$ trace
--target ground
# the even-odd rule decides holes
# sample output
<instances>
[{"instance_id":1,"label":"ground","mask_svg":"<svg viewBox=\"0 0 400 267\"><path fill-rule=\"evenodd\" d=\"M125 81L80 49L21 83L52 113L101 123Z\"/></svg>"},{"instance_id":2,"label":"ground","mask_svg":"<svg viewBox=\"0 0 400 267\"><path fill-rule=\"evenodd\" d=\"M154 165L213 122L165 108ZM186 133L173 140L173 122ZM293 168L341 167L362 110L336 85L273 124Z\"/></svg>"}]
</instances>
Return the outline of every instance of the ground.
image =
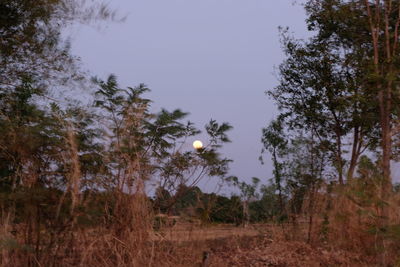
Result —
<instances>
[{"instance_id":1,"label":"ground","mask_svg":"<svg viewBox=\"0 0 400 267\"><path fill-rule=\"evenodd\" d=\"M311 245L301 241L287 241L278 233L273 231L280 231L270 226L242 228L225 226L219 226L215 227L211 227L188 229L170 229L158 234L157 241L164 243L163 257L167 253L171 254L162 261L167 266L202 266L204 254L207 255L207 266L223 267L246 266L288 266L286 267L315 266L374 266L374 259L359 254L337 249L321 244L317 244Z\"/></svg>"},{"instance_id":2,"label":"ground","mask_svg":"<svg viewBox=\"0 0 400 267\"><path fill-rule=\"evenodd\" d=\"M347 266L351 267L362 266L370 266L368 259L360 255L354 254L340 250L328 250L324 248L313 247L303 242L274 241L269 239L260 240L256 238L250 246L242 247L217 249L210 254L210 266L256 266L285 266L289 267L310 266Z\"/></svg>"}]
</instances>

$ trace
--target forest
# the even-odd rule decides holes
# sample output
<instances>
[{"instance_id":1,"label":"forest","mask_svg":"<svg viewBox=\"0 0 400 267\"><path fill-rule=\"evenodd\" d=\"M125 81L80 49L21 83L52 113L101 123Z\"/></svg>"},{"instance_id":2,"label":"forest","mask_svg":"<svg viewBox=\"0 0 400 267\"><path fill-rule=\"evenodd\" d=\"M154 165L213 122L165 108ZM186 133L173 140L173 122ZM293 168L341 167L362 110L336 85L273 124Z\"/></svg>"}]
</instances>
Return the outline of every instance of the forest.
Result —
<instances>
[{"instance_id":1,"label":"forest","mask_svg":"<svg viewBox=\"0 0 400 267\"><path fill-rule=\"evenodd\" d=\"M81 0L0 0L0 266L400 266L400 179L395 175L400 159L400 43L400 0L304 0L307 29L312 37L301 39L283 25L279 30L285 60L278 66L276 87L267 89L265 98L273 99L279 113L260 130L260 164L272 160L272 177L253 177L249 181L230 172L231 159L222 152L230 137L234 125L212 119L202 128L191 122L189 112L179 109L154 111L147 84L141 83L121 87L117 74L102 78L83 70L81 60L71 52L71 43L63 34L67 26L103 23L124 23L118 11L101 2ZM204 190L200 184L206 178L232 191L231 195ZM187 149L187 143L201 133L208 138L202 147Z\"/></svg>"}]
</instances>

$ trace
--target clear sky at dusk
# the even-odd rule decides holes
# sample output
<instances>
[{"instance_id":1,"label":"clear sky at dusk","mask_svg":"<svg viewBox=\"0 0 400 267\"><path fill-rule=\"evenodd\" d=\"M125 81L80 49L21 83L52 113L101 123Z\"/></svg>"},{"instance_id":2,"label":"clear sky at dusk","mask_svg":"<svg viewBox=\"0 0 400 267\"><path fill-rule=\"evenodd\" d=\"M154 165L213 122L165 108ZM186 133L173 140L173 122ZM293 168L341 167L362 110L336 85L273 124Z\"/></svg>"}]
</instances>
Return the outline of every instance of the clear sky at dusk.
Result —
<instances>
[{"instance_id":1,"label":"clear sky at dusk","mask_svg":"<svg viewBox=\"0 0 400 267\"><path fill-rule=\"evenodd\" d=\"M163 107L169 109L179 108L190 113L189 119L201 128L212 118L220 122L229 122L234 128L230 133L232 142L223 149L225 155L235 161L231 165L231 174L248 181L254 176L261 178L264 183L272 176L270 159L266 156L266 164L262 166L258 160L261 148L261 128L265 125L277 114L277 110L264 92L278 84L273 71L284 58L279 40L278 26L288 26L296 37L302 38L308 35L305 25L305 13L300 3L294 4L292 0L115 0L109 5L128 17L124 23L109 23L100 29L92 27L81 27L72 31L72 47L74 54L80 56L85 67L94 75L105 78L111 73L116 74L122 86L133 86L144 82L153 91L147 95L155 102L152 106L156 109Z\"/></svg>"}]
</instances>

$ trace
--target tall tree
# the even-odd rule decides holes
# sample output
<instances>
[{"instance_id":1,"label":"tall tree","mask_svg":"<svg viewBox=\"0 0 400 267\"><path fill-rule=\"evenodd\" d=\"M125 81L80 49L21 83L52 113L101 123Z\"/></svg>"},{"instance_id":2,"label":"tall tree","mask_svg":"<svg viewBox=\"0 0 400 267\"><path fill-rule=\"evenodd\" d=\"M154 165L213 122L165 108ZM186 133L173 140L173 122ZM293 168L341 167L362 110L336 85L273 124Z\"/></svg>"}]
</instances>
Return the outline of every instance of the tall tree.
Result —
<instances>
[{"instance_id":1,"label":"tall tree","mask_svg":"<svg viewBox=\"0 0 400 267\"><path fill-rule=\"evenodd\" d=\"M390 162L392 158L392 136L394 135L393 120L393 110L393 101L397 102L398 93L396 92L399 81L400 66L398 45L399 47L400 5L399 1L385 0L379 0L373 1L363 0L364 8L366 9L370 32L373 50L373 72L374 76L372 82L376 86L380 115L382 157L383 184L382 196L386 196L390 194L392 186Z\"/></svg>"},{"instance_id":2,"label":"tall tree","mask_svg":"<svg viewBox=\"0 0 400 267\"><path fill-rule=\"evenodd\" d=\"M272 154L273 167L274 183L278 191L280 209L281 213L284 213L283 191L284 181L284 172L285 162L281 159L286 156L288 147L288 141L285 135L283 122L281 117L276 120L272 121L268 127L263 129L262 142L264 146L262 153L263 153L265 148L267 150ZM262 160L262 157L259 158Z\"/></svg>"},{"instance_id":3,"label":"tall tree","mask_svg":"<svg viewBox=\"0 0 400 267\"><path fill-rule=\"evenodd\" d=\"M280 67L280 85L267 93L278 103L278 108L282 111L281 118L292 130L299 130L311 132L330 153L330 160L338 178L339 183L343 184L345 178L350 179L353 175L358 159L364 150L373 148L376 141L376 130L377 121L375 117L376 106L372 103L370 94L363 92L365 82L362 80L361 71L351 66L348 62L353 60L354 55L346 50L344 46L336 40L327 36L323 37L316 36L306 41L299 41L289 37L284 33L283 43L287 57L285 61ZM351 148L350 160L346 162L346 152L349 140Z\"/></svg>"},{"instance_id":4,"label":"tall tree","mask_svg":"<svg viewBox=\"0 0 400 267\"><path fill-rule=\"evenodd\" d=\"M307 9L310 15L310 29L318 31L318 38L334 38L346 51L350 51L353 56L350 66L361 75L361 79L364 84L360 92L370 94L370 104L377 103L377 109L380 137L380 144L382 156L381 165L385 182L383 186L386 196L391 187L390 164L393 155L393 138L396 134L398 112L395 104L398 100L397 87L399 76L398 43L400 16L400 2L390 0L378 0L374 1L364 0L314 0L308 2Z\"/></svg>"},{"instance_id":5,"label":"tall tree","mask_svg":"<svg viewBox=\"0 0 400 267\"><path fill-rule=\"evenodd\" d=\"M243 219L244 219L243 224L246 227L250 222L250 213L249 206L251 202L256 200L259 197L258 188L260 181L260 179L256 177L252 177L252 181L251 184L243 181L240 181L237 177L231 176L233 177L229 177L225 180L232 184L240 190L240 197L242 201L242 205Z\"/></svg>"},{"instance_id":6,"label":"tall tree","mask_svg":"<svg viewBox=\"0 0 400 267\"><path fill-rule=\"evenodd\" d=\"M1 0L0 5L0 90L11 90L23 83L24 78L34 79L37 87L41 89L42 93L51 86L69 83L82 79L84 76L79 69L77 58L71 55L69 40L63 36L63 31L67 26L77 22L82 23L87 23L91 21L109 19L118 20L115 11L110 10L106 5L100 2L93 2L85 0Z\"/></svg>"}]
</instances>

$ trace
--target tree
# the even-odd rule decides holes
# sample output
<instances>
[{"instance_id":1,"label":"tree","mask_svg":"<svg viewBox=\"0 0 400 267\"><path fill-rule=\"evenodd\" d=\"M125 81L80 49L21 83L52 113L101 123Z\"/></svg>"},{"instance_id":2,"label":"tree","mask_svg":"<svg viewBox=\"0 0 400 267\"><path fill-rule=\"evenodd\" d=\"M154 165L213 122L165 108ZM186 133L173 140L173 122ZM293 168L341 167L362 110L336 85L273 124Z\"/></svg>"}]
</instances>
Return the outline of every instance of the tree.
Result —
<instances>
[{"instance_id":1,"label":"tree","mask_svg":"<svg viewBox=\"0 0 400 267\"><path fill-rule=\"evenodd\" d=\"M222 157L218 151L223 144L230 141L226 133L233 127L226 123L218 124L215 120L211 120L205 127L207 133L209 137L209 142L204 148L193 151L189 151L183 152L179 150L181 143L175 143L172 147L172 152L159 161L158 169L160 170L158 183L163 188L174 194L170 204L171 208L177 200L187 194L205 177L216 177L223 180L228 172L228 166L231 160ZM197 134L197 129L192 133ZM185 188L186 190L181 190Z\"/></svg>"},{"instance_id":2,"label":"tree","mask_svg":"<svg viewBox=\"0 0 400 267\"><path fill-rule=\"evenodd\" d=\"M76 58L69 53L70 42L62 37L62 31L67 26L76 22L85 23L92 21L109 19L117 21L118 19L115 11L109 9L106 5L99 2L95 3L84 0L3 0L0 4L0 33L2 37L0 41L0 85L2 90L11 90L22 83L22 77L34 78L36 82L44 90L56 81L58 85L80 79L84 76L79 72Z\"/></svg>"},{"instance_id":3,"label":"tree","mask_svg":"<svg viewBox=\"0 0 400 267\"><path fill-rule=\"evenodd\" d=\"M242 201L243 211L244 226L246 227L249 224L250 220L250 215L249 206L250 202L255 200L258 196L258 192L257 192L260 181L261 180L256 177L252 177L252 182L253 183L249 184L243 181L239 181L237 177L233 176L229 177L225 180L230 183L231 183L240 190L240 197Z\"/></svg>"},{"instance_id":4,"label":"tree","mask_svg":"<svg viewBox=\"0 0 400 267\"><path fill-rule=\"evenodd\" d=\"M184 124L183 120L188 114L178 109L171 112L164 109L157 113L150 113L149 109L151 101L141 96L149 90L144 84L134 88L120 89L115 76L110 76L107 81L95 80L99 87L95 104L104 114L106 128L104 130L110 138L107 140L110 154L108 166L115 175L114 186L121 192L126 190L133 194L138 183L155 182L161 191L168 191L171 197L164 208L169 212L176 202L196 186L203 177L223 177L227 174L229 160L220 156L218 150L223 143L230 142L226 132L232 128L228 123L219 124L212 119L205 127L210 139L209 144L203 148L195 151L183 151L182 147L186 139L201 132L189 121Z\"/></svg>"},{"instance_id":5,"label":"tree","mask_svg":"<svg viewBox=\"0 0 400 267\"><path fill-rule=\"evenodd\" d=\"M241 199L237 196L231 196L230 198L223 196L217 195L213 206L211 210L210 217L211 222L224 223L235 223L238 227L243 221L243 207Z\"/></svg>"},{"instance_id":6,"label":"tree","mask_svg":"<svg viewBox=\"0 0 400 267\"><path fill-rule=\"evenodd\" d=\"M312 37L306 42L299 41L289 37L284 33L283 43L287 57L285 61L280 67L280 84L268 93L276 102L282 112L280 118L290 129L307 131L313 134L330 153L330 159L338 178L339 183L343 184L345 177L350 180L353 175L359 157L366 149L373 149L377 141L376 127L378 122L376 116L377 106L371 104L371 94L365 91L364 73L350 64L356 57L353 52L349 52L342 43L328 35ZM350 159L346 165L346 141L350 141L351 150ZM347 165L347 175L344 174ZM309 24L315 23L310 19Z\"/></svg>"},{"instance_id":7,"label":"tree","mask_svg":"<svg viewBox=\"0 0 400 267\"><path fill-rule=\"evenodd\" d=\"M381 187L381 197L385 203L392 192L391 167L391 162L394 150L393 141L397 134L397 126L398 110L395 104L398 100L397 85L399 81L399 62L398 57L400 13L400 2L390 0L349 0L321 1L313 0L307 6L313 22L311 29L316 30L321 37L332 36L354 54L363 55L363 59L359 59L351 66L363 74L362 78L365 84L362 91L371 93L370 103L377 102L377 110L379 126L381 158L380 163L383 177ZM381 209L382 217L381 226L383 230L387 224L388 210L384 204Z\"/></svg>"},{"instance_id":8,"label":"tree","mask_svg":"<svg viewBox=\"0 0 400 267\"><path fill-rule=\"evenodd\" d=\"M261 191L261 199L257 201L250 203L250 209L252 220L257 222L274 221L277 217L279 221L286 219L282 215L281 201L280 196L276 194L277 189L275 183L269 183L271 184L261 186L260 193ZM287 196L285 195L283 200L283 204L286 205L287 203Z\"/></svg>"},{"instance_id":9,"label":"tree","mask_svg":"<svg viewBox=\"0 0 400 267\"><path fill-rule=\"evenodd\" d=\"M169 202L171 201L171 197L170 192L160 187L159 187L156 189L154 202L153 206L155 210L156 213L167 213L168 211Z\"/></svg>"},{"instance_id":10,"label":"tree","mask_svg":"<svg viewBox=\"0 0 400 267\"><path fill-rule=\"evenodd\" d=\"M325 36L332 36L354 55L361 55L363 59L358 58L352 65L354 69L363 74L362 78L365 84L363 91L370 91L371 95L370 102L377 101L378 106L377 110L381 139L382 167L387 185L385 187L390 187L390 162L392 155L392 138L395 134L395 121L397 117L397 110L392 104L398 100L395 88L398 78L398 36L400 16L398 11L400 7L396 1L371 1L363 0L337 1L309 1L307 8L313 22L310 28L319 32L319 38L325 38Z\"/></svg>"},{"instance_id":11,"label":"tree","mask_svg":"<svg viewBox=\"0 0 400 267\"><path fill-rule=\"evenodd\" d=\"M312 242L312 232L314 224L316 197L320 187L324 180L324 176L326 173L326 167L327 163L326 156L326 151L312 135L310 136L300 136L293 140L292 140L289 154L290 156L288 161L289 169L287 184L292 196L291 202L292 218L295 224L296 217L305 207L307 216L308 214L308 233L307 242ZM307 204L306 208L304 204Z\"/></svg>"},{"instance_id":12,"label":"tree","mask_svg":"<svg viewBox=\"0 0 400 267\"><path fill-rule=\"evenodd\" d=\"M264 146L261 153L263 153L265 149L269 151L272 154L274 182L278 191L280 211L283 215L284 212L284 205L282 193L282 187L284 176L284 171L285 163L279 160L286 156L287 150L288 141L285 135L284 130L283 122L282 117L270 122L268 127L263 129L262 140L263 146ZM259 158L262 160L262 157Z\"/></svg>"}]
</instances>

